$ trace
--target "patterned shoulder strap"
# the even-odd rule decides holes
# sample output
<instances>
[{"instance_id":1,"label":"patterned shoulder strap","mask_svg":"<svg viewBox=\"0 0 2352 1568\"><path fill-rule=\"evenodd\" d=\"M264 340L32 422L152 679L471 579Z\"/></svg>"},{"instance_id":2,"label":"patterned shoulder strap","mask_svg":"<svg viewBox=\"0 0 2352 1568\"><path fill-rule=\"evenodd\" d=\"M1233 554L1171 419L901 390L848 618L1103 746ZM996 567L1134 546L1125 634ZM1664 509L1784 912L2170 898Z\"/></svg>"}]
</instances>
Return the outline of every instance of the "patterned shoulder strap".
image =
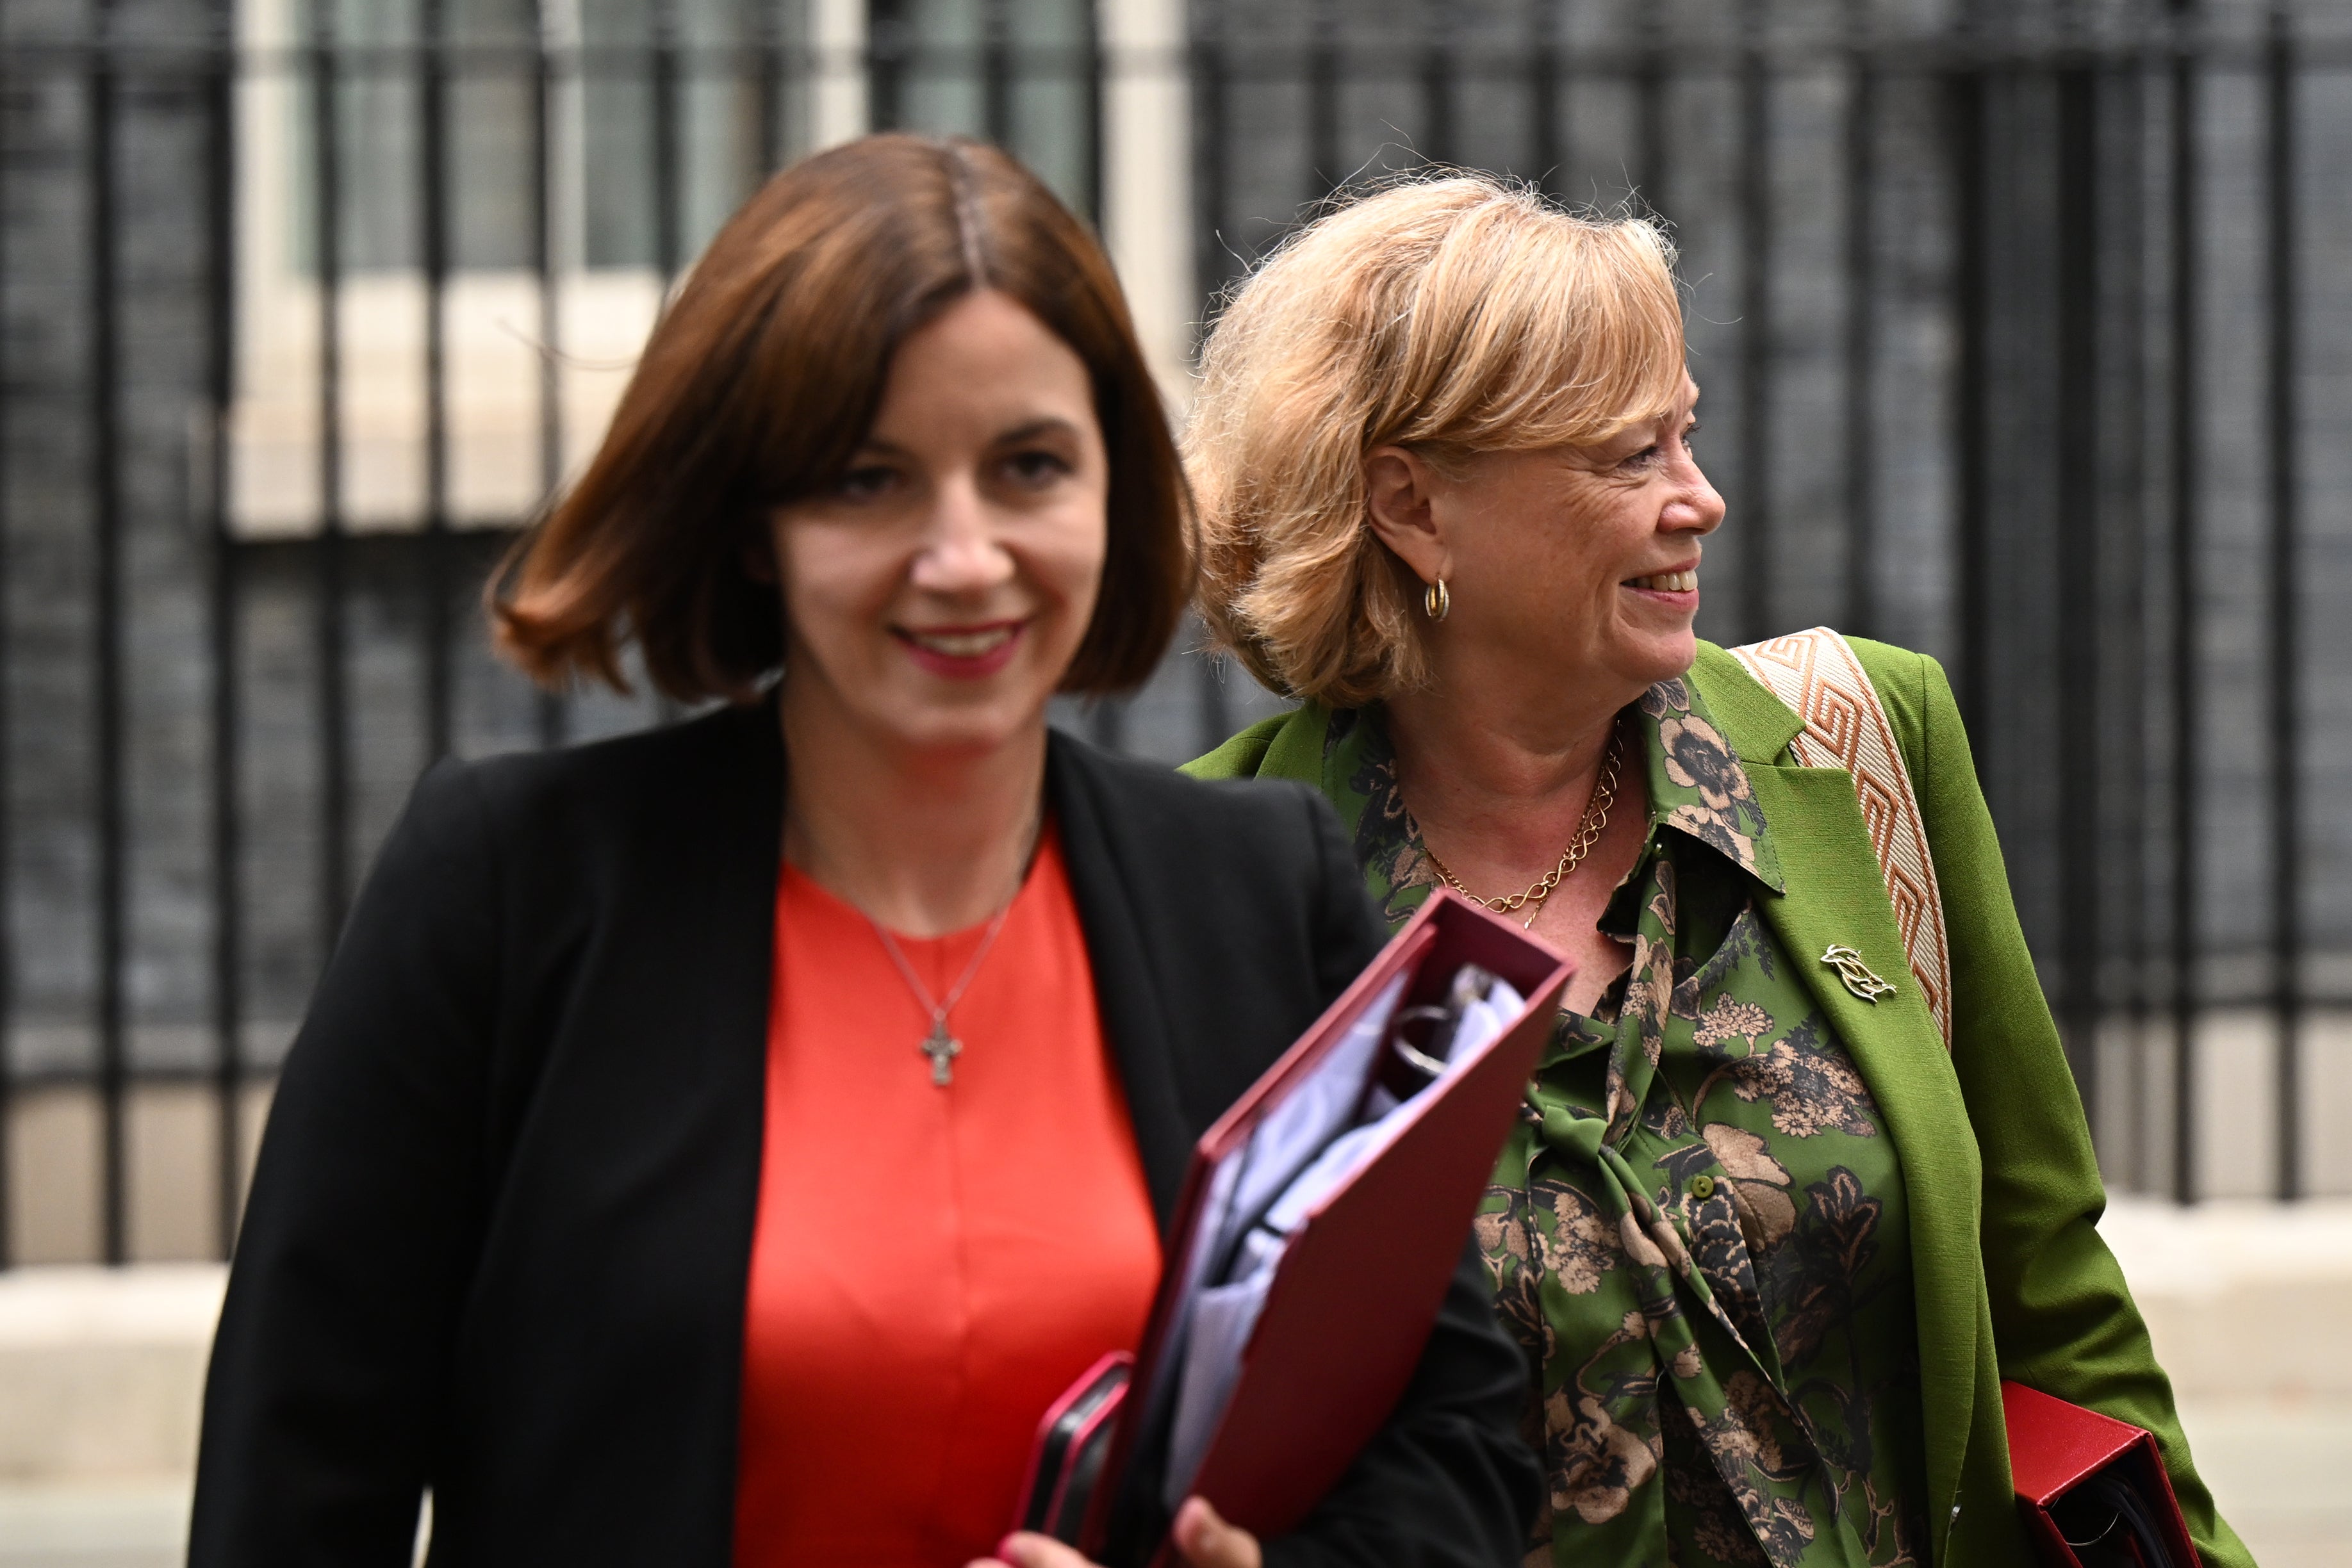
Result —
<instances>
[{"instance_id":1,"label":"patterned shoulder strap","mask_svg":"<svg viewBox=\"0 0 2352 1568\"><path fill-rule=\"evenodd\" d=\"M1790 747L1800 767L1840 767L1849 772L1895 913L1911 970L1949 1050L1951 1044L1950 968L1943 909L1929 847L1913 785L1880 699L1850 644L1831 627L1820 627L1730 649L1748 672L1802 720L1803 727Z\"/></svg>"}]
</instances>

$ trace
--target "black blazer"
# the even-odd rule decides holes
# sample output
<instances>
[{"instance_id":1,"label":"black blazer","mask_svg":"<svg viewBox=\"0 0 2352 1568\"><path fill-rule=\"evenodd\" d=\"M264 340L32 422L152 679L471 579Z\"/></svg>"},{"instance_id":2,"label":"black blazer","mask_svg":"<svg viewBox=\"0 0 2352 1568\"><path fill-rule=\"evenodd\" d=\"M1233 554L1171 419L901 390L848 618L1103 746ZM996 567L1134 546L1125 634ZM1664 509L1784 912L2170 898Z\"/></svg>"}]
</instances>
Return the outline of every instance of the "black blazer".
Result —
<instances>
[{"instance_id":1,"label":"black blazer","mask_svg":"<svg viewBox=\"0 0 2352 1568\"><path fill-rule=\"evenodd\" d=\"M730 1562L744 1301L760 1160L784 758L772 704L577 749L436 768L421 782L358 901L280 1078L242 1228L207 1385L189 1559L193 1568L406 1564L423 1488L433 1495L435 1565L617 1564L726 1568ZM1286 784L1204 785L1053 737L1046 780L1147 1180L1164 1233L1194 1139L1351 980L1382 940L1339 826L1320 797ZM1274 1562L1516 1563L1538 1482L1516 1432L1526 1369L1494 1322L1482 1271L1466 1257L1414 1381L1384 1434Z\"/></svg>"}]
</instances>

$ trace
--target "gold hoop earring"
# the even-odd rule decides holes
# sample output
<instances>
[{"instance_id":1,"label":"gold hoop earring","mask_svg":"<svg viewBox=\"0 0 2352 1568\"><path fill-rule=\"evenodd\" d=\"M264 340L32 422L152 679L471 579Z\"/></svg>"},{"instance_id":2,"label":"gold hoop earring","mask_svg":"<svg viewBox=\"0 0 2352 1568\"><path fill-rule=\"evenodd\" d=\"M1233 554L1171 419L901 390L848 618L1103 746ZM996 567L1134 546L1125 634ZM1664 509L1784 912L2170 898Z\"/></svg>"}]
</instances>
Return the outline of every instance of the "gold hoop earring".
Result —
<instances>
[{"instance_id":1,"label":"gold hoop earring","mask_svg":"<svg viewBox=\"0 0 2352 1568\"><path fill-rule=\"evenodd\" d=\"M1430 620L1443 622L1450 612L1450 592L1444 580L1441 576L1426 586L1424 596L1424 612Z\"/></svg>"}]
</instances>

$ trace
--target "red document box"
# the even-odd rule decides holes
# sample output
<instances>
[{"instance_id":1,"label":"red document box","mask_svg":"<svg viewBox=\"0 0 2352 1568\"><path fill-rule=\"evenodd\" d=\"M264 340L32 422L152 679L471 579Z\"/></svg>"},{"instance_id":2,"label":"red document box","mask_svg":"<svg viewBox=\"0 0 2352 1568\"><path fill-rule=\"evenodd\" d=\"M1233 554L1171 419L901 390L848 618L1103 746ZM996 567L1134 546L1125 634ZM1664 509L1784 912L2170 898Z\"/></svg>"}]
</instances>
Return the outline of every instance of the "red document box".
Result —
<instances>
[{"instance_id":1,"label":"red document box","mask_svg":"<svg viewBox=\"0 0 2352 1568\"><path fill-rule=\"evenodd\" d=\"M1424 905L1324 1017L1201 1138L1179 1205L1160 1291L1076 1543L1099 1557L1107 1541L1124 1557L1150 1548L1148 1520L1164 1521L1171 1488L1205 1496L1228 1520L1265 1536L1297 1525L1386 1421L1413 1372L1466 1244L1469 1228L1558 1008L1570 966L1514 925L1442 890ZM1397 1016L1443 1004L1464 965L1484 968L1516 990L1523 1004L1486 1044L1459 1051L1439 1078L1403 1102L1361 1163L1309 1205L1287 1238L1235 1362L1220 1362L1232 1379L1220 1416L1194 1428L1198 1461L1186 1486L1171 1451L1201 1304L1234 1256L1237 1238L1264 1206L1252 1188L1300 1147L1295 1132L1367 1084L1348 1085L1381 1005L1393 998ZM1041 1463L1024 1514L1060 1516L1068 1506L1070 1486Z\"/></svg>"},{"instance_id":2,"label":"red document box","mask_svg":"<svg viewBox=\"0 0 2352 1568\"><path fill-rule=\"evenodd\" d=\"M2015 1383L2001 1385L2015 1493L2029 1531L2047 1568L2098 1568L2108 1563L2143 1568L2197 1568L2199 1560L2150 1433Z\"/></svg>"}]
</instances>

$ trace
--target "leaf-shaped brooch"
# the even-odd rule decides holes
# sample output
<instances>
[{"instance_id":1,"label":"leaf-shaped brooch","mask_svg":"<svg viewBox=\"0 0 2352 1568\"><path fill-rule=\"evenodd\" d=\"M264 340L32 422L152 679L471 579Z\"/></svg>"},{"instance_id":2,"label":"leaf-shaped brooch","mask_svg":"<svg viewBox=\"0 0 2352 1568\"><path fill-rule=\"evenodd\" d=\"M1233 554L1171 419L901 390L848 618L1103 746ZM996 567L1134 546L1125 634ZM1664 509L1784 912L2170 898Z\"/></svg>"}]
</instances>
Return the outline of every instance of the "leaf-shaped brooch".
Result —
<instances>
[{"instance_id":1,"label":"leaf-shaped brooch","mask_svg":"<svg viewBox=\"0 0 2352 1568\"><path fill-rule=\"evenodd\" d=\"M1853 995L1874 1005L1883 998L1895 995L1895 987L1879 977L1866 966L1856 949L1839 944L1831 944L1822 956L1821 962L1835 970L1845 988Z\"/></svg>"}]
</instances>

